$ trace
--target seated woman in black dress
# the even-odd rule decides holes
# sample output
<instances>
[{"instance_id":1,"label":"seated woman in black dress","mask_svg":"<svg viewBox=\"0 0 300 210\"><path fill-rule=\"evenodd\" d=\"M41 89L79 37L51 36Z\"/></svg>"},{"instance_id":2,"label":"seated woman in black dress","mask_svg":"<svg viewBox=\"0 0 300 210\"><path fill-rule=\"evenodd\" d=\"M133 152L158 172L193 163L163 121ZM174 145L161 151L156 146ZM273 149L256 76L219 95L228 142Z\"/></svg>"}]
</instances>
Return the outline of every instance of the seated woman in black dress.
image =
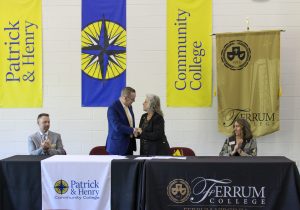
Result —
<instances>
[{"instance_id":1,"label":"seated woman in black dress","mask_svg":"<svg viewBox=\"0 0 300 210\"><path fill-rule=\"evenodd\" d=\"M233 125L234 132L233 130L233 135L226 139L219 155L222 156L256 156L257 154L257 144L255 139L254 139L252 134L250 125L247 120L243 119L236 119Z\"/></svg>"},{"instance_id":2,"label":"seated woman in black dress","mask_svg":"<svg viewBox=\"0 0 300 210\"><path fill-rule=\"evenodd\" d=\"M164 125L164 121L163 114L161 110L159 97L155 95L149 94L146 98L143 104L143 109L146 113L142 115L139 125L139 134L138 138L140 138L141 142L140 155L170 155L170 148L165 134Z\"/></svg>"}]
</instances>

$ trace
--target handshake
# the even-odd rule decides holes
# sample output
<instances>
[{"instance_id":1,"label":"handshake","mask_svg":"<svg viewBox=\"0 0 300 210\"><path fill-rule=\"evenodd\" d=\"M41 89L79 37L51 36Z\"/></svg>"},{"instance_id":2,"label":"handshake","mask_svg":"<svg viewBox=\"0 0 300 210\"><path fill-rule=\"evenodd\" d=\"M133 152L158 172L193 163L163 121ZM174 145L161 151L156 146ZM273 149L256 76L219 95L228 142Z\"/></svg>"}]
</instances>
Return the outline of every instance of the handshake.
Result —
<instances>
[{"instance_id":1,"label":"handshake","mask_svg":"<svg viewBox=\"0 0 300 210\"><path fill-rule=\"evenodd\" d=\"M140 128L134 128L134 130L133 134L136 138L137 137L142 133L142 129Z\"/></svg>"}]
</instances>

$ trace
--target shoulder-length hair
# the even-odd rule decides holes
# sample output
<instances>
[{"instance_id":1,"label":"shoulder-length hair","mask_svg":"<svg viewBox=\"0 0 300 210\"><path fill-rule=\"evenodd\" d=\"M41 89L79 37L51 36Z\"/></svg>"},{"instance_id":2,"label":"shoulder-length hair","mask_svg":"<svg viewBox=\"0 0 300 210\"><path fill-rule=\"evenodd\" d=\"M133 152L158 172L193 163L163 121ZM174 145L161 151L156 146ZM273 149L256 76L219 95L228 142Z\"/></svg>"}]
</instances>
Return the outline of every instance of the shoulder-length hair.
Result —
<instances>
[{"instance_id":1,"label":"shoulder-length hair","mask_svg":"<svg viewBox=\"0 0 300 210\"><path fill-rule=\"evenodd\" d=\"M241 124L242 129L242 133L244 141L245 140L251 140L253 137L252 130L251 132L251 127L250 123L246 120L242 118L237 118L239 119L236 119L234 123L235 123L236 121L240 126ZM235 132L233 130L233 136L235 136ZM234 126L234 125L233 123L233 128Z\"/></svg>"},{"instance_id":2,"label":"shoulder-length hair","mask_svg":"<svg viewBox=\"0 0 300 210\"><path fill-rule=\"evenodd\" d=\"M162 116L163 116L163 112L162 112L160 103L160 99L157 95L151 94L147 94L146 97L149 102L149 110L153 112L154 113L156 112L157 113Z\"/></svg>"}]
</instances>

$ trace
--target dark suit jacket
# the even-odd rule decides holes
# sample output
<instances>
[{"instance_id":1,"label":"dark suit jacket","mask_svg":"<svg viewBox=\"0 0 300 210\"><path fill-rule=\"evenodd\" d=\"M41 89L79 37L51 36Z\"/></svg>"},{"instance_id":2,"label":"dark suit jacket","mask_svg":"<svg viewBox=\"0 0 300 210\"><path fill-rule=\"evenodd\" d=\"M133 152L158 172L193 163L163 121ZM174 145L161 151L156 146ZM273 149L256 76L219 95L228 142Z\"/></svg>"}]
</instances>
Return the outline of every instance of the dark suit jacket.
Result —
<instances>
[{"instance_id":1,"label":"dark suit jacket","mask_svg":"<svg viewBox=\"0 0 300 210\"><path fill-rule=\"evenodd\" d=\"M107 112L108 124L108 134L106 142L106 151L110 153L110 154L119 155L125 155L128 151L129 146L131 146L131 150L135 151L136 149L136 143L135 139L130 138L130 137L133 133L134 130L130 125L124 109L120 100L117 100L109 107ZM133 119L133 125L135 128L134 114L131 106L129 109Z\"/></svg>"},{"instance_id":2,"label":"dark suit jacket","mask_svg":"<svg viewBox=\"0 0 300 210\"><path fill-rule=\"evenodd\" d=\"M141 155L170 155L170 148L165 134L164 127L164 120L162 116L156 113L154 113L154 114L148 123L148 125L143 129L141 134L139 137L141 140ZM144 122L147 118L147 113L146 113L142 115L139 126L141 129Z\"/></svg>"}]
</instances>

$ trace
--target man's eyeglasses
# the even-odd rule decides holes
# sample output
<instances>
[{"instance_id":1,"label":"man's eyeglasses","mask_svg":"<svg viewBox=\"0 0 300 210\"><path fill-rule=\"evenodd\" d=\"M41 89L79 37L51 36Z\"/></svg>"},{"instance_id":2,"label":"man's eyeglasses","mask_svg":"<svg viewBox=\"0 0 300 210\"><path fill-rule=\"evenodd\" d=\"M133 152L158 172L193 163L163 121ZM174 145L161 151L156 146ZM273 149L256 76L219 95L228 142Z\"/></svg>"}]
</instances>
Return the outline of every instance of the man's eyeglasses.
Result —
<instances>
[{"instance_id":1,"label":"man's eyeglasses","mask_svg":"<svg viewBox=\"0 0 300 210\"><path fill-rule=\"evenodd\" d=\"M127 99L133 102L135 101L135 98L126 97Z\"/></svg>"}]
</instances>

